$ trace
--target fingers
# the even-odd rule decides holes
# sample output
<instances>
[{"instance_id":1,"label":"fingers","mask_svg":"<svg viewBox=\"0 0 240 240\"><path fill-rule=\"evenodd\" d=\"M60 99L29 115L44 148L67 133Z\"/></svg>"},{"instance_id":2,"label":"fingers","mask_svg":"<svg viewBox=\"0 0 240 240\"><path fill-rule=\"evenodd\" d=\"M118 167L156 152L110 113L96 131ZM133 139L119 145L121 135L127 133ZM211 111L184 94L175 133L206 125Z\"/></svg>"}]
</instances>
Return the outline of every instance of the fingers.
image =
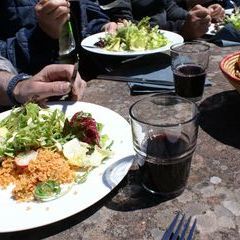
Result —
<instances>
[{"instance_id":1,"label":"fingers","mask_svg":"<svg viewBox=\"0 0 240 240\"><path fill-rule=\"evenodd\" d=\"M207 9L199 5L197 5L197 6L193 11L193 9L189 12L188 21L195 22L200 22L200 24L203 24L208 25L211 21L210 11Z\"/></svg>"},{"instance_id":2,"label":"fingers","mask_svg":"<svg viewBox=\"0 0 240 240\"><path fill-rule=\"evenodd\" d=\"M35 80L34 77L27 80L25 80L18 83L16 87L16 93L15 97L18 102L22 103L26 102L36 96L37 96L37 100L43 100L48 98L52 96L60 96L68 94L71 90L71 84L68 82L61 81L49 82L44 82Z\"/></svg>"},{"instance_id":3,"label":"fingers","mask_svg":"<svg viewBox=\"0 0 240 240\"><path fill-rule=\"evenodd\" d=\"M70 8L66 6L55 6L51 11L47 9L45 11L45 8L40 7L36 5L35 9L36 11L36 15L37 13L38 18L44 18L48 17L47 18L51 17L51 19L56 19L62 16L63 15L69 14L70 12Z\"/></svg>"},{"instance_id":4,"label":"fingers","mask_svg":"<svg viewBox=\"0 0 240 240\"><path fill-rule=\"evenodd\" d=\"M69 82L61 81L57 81L53 82L48 82L50 83L44 82L38 82L34 84L32 84L31 92L30 95L38 95L39 97L39 99L46 99L53 96L62 96L68 94L71 90L71 85Z\"/></svg>"},{"instance_id":5,"label":"fingers","mask_svg":"<svg viewBox=\"0 0 240 240\"><path fill-rule=\"evenodd\" d=\"M118 27L117 23L113 22L110 22L108 23L103 26L103 30L110 33L115 33Z\"/></svg>"},{"instance_id":6,"label":"fingers","mask_svg":"<svg viewBox=\"0 0 240 240\"><path fill-rule=\"evenodd\" d=\"M84 91L87 85L85 81L81 79L80 75L78 74L75 81L73 86L72 89L72 99L70 100L77 101L78 101L83 97Z\"/></svg>"},{"instance_id":7,"label":"fingers","mask_svg":"<svg viewBox=\"0 0 240 240\"><path fill-rule=\"evenodd\" d=\"M213 19L214 17L214 20L219 21L223 20L225 15L225 11L224 10L221 6L222 5L217 4L213 4L209 6L208 9L210 10L210 14Z\"/></svg>"},{"instance_id":8,"label":"fingers","mask_svg":"<svg viewBox=\"0 0 240 240\"><path fill-rule=\"evenodd\" d=\"M36 6L35 10L39 10L41 11L43 15L51 14L54 11L60 7L65 11L67 9L69 9L70 5L70 3L68 1L64 0L47 0L41 0Z\"/></svg>"},{"instance_id":9,"label":"fingers","mask_svg":"<svg viewBox=\"0 0 240 240\"><path fill-rule=\"evenodd\" d=\"M56 24L62 28L62 27L67 21L68 20L70 19L70 14L63 14L56 19Z\"/></svg>"},{"instance_id":10,"label":"fingers","mask_svg":"<svg viewBox=\"0 0 240 240\"><path fill-rule=\"evenodd\" d=\"M30 78L30 79L19 82L16 87L16 100L21 103L23 103L35 96L38 96L38 100L45 100L53 96L62 96L68 94L72 91L71 95L72 99L71 100L77 101L81 99L83 95L86 86L86 82L82 80L78 72L74 82L73 87L70 82L73 72L74 65L64 64L60 64L58 65L49 65L43 69L37 74Z\"/></svg>"},{"instance_id":11,"label":"fingers","mask_svg":"<svg viewBox=\"0 0 240 240\"><path fill-rule=\"evenodd\" d=\"M41 76L42 81L48 82L61 81L66 81L70 82L71 80L72 75L74 67L73 65L69 64L51 64L42 69L40 73L39 71L40 78Z\"/></svg>"},{"instance_id":12,"label":"fingers","mask_svg":"<svg viewBox=\"0 0 240 240\"><path fill-rule=\"evenodd\" d=\"M70 83L73 72L74 66L69 64L54 64L46 67L39 73L40 75L41 81L50 82L61 81L65 81L69 83ZM78 73L74 82L72 89L70 88L72 91L72 100L76 101L81 99L83 95L84 90L86 86L86 82L82 80L80 74ZM57 92L61 92L60 88ZM51 92L56 95L56 91L55 93ZM68 87L68 89L68 90L65 91L69 91ZM62 94L63 95L67 93Z\"/></svg>"},{"instance_id":13,"label":"fingers","mask_svg":"<svg viewBox=\"0 0 240 240\"><path fill-rule=\"evenodd\" d=\"M189 12L192 16L196 16L198 18L202 18L200 19L210 16L210 11L208 9L204 8L200 9L192 10Z\"/></svg>"},{"instance_id":14,"label":"fingers","mask_svg":"<svg viewBox=\"0 0 240 240\"><path fill-rule=\"evenodd\" d=\"M55 19L57 19L64 15L66 15L70 14L70 10L69 8L60 6L61 7L56 8L52 13L52 17Z\"/></svg>"},{"instance_id":15,"label":"fingers","mask_svg":"<svg viewBox=\"0 0 240 240\"><path fill-rule=\"evenodd\" d=\"M70 5L68 1L66 0L40 0L40 2L36 4L35 9L36 14L38 21L38 23L43 32L44 32L50 37L54 39L58 39L60 36L62 29L63 26L70 16Z\"/></svg>"},{"instance_id":16,"label":"fingers","mask_svg":"<svg viewBox=\"0 0 240 240\"><path fill-rule=\"evenodd\" d=\"M199 10L208 12L209 15L209 10L206 8L198 4L194 6L190 11L195 11Z\"/></svg>"}]
</instances>

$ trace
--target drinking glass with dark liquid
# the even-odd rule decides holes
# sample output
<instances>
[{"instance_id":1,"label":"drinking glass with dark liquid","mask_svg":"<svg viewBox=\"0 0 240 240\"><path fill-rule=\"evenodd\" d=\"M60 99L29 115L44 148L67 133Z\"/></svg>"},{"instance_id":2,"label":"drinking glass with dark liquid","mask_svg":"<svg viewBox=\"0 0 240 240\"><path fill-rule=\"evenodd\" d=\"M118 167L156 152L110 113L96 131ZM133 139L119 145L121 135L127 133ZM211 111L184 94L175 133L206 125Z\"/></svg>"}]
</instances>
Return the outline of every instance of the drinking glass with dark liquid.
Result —
<instances>
[{"instance_id":1,"label":"drinking glass with dark liquid","mask_svg":"<svg viewBox=\"0 0 240 240\"><path fill-rule=\"evenodd\" d=\"M196 146L198 130L198 109L195 103L186 99L177 96L165 95L161 95L157 94L143 99L132 105L130 109L130 115L133 138L134 148L137 154L138 163L143 187L148 191L166 198L172 198L181 194L185 189L190 171L192 157Z\"/></svg>"},{"instance_id":2,"label":"drinking glass with dark liquid","mask_svg":"<svg viewBox=\"0 0 240 240\"><path fill-rule=\"evenodd\" d=\"M175 89L176 94L182 97L188 98L193 101L197 101L201 100L204 90L205 81L206 77L206 70L208 66L209 58L209 51L210 47L206 44L199 41L192 42L188 42L172 45L170 50L171 56L171 65L174 77Z\"/></svg>"}]
</instances>

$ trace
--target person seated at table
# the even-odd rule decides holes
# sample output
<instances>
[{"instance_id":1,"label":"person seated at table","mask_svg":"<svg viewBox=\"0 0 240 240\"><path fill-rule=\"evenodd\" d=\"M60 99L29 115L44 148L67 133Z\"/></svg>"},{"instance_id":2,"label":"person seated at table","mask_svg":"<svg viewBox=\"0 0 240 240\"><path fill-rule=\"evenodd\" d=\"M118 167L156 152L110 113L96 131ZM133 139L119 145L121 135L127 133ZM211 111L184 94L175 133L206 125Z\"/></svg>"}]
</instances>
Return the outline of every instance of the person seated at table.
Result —
<instances>
[{"instance_id":1,"label":"person seated at table","mask_svg":"<svg viewBox=\"0 0 240 240\"><path fill-rule=\"evenodd\" d=\"M62 96L70 93L71 90L72 101L76 101L80 100L83 95L84 89L87 84L83 81L78 73L74 82L73 86L71 86L70 81L73 71L73 65L61 64L54 64L44 67L41 71L36 74L32 76L23 73L19 74L12 64L4 57L0 56L0 110L2 106L10 106L22 104L33 98L38 101L47 101L49 97Z\"/></svg>"},{"instance_id":2,"label":"person seated at table","mask_svg":"<svg viewBox=\"0 0 240 240\"><path fill-rule=\"evenodd\" d=\"M234 7L230 0L177 0L175 1L179 4L178 5L186 9L189 9L198 4L199 4L205 7L209 7L211 5L216 4L220 5L225 9L233 8ZM238 0L234 0L234 2L238 5L240 5L240 1Z\"/></svg>"},{"instance_id":3,"label":"person seated at table","mask_svg":"<svg viewBox=\"0 0 240 240\"><path fill-rule=\"evenodd\" d=\"M211 18L212 18L212 22L222 22L225 16L224 6L227 6L227 1L218 1L200 0L192 0L194 1L186 0L175 0L179 6L183 7L184 9L188 10L192 8L196 5L199 4L209 9Z\"/></svg>"},{"instance_id":4,"label":"person seated at table","mask_svg":"<svg viewBox=\"0 0 240 240\"><path fill-rule=\"evenodd\" d=\"M63 27L70 16L70 3L66 0L35 0L23 1L5 0L0 2L0 54L9 60L18 71L33 74L39 72L44 66L57 62L59 57L59 38L62 31ZM100 29L104 24L109 22L108 17L102 13L99 6L90 0L82 0L78 2L74 2L76 13L75 18L78 22L79 31L74 35L78 35L78 42L82 38L100 30Z\"/></svg>"},{"instance_id":5,"label":"person seated at table","mask_svg":"<svg viewBox=\"0 0 240 240\"><path fill-rule=\"evenodd\" d=\"M206 8L199 5L194 6L191 10L187 11L184 9L178 6L176 2L172 0L169 1L165 0L160 1L158 0L120 0L116 1L102 0L98 0L100 6L106 6L106 2L109 7L108 9L101 8L105 13L109 15L110 19L114 21L117 19L124 19L134 21L140 21L143 17L148 16L150 17L150 23L153 25L158 25L160 29L172 31L177 32L183 36L186 40L190 40L198 38L202 36L207 32L209 25L211 21L210 11ZM110 2L115 2L111 8ZM122 4L124 4L125 8L122 8ZM115 25L116 29L119 25Z\"/></svg>"}]
</instances>

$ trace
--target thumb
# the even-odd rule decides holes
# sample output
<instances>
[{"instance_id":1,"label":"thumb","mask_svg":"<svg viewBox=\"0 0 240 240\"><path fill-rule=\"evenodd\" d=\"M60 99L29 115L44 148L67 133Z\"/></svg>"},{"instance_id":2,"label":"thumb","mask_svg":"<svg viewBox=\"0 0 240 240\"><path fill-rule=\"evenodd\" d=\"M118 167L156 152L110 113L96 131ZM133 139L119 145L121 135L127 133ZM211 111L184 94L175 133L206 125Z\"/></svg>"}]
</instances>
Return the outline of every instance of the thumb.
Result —
<instances>
[{"instance_id":1,"label":"thumb","mask_svg":"<svg viewBox=\"0 0 240 240\"><path fill-rule=\"evenodd\" d=\"M112 22L110 24L109 22L108 31L110 33L114 33L115 32L117 28L117 24Z\"/></svg>"}]
</instances>

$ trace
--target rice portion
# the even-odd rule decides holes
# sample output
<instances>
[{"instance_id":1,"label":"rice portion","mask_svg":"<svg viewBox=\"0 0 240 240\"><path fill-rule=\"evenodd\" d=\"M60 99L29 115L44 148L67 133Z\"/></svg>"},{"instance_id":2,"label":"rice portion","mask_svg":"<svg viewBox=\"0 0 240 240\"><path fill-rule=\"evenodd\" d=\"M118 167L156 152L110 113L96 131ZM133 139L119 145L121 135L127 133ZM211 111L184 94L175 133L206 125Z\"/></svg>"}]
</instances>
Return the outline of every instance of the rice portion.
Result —
<instances>
[{"instance_id":1,"label":"rice portion","mask_svg":"<svg viewBox=\"0 0 240 240\"><path fill-rule=\"evenodd\" d=\"M60 184L73 182L75 178L75 171L71 169L64 157L59 153L44 149L39 149L38 152L37 158L29 163L28 167L20 169L16 165L13 159L9 158L5 159L2 164L2 167L0 167L0 187L5 188L11 183L15 184L12 194L14 199L18 201L29 201L34 198L33 193L36 186L39 182L44 182L48 180L54 180L59 182Z\"/></svg>"}]
</instances>

